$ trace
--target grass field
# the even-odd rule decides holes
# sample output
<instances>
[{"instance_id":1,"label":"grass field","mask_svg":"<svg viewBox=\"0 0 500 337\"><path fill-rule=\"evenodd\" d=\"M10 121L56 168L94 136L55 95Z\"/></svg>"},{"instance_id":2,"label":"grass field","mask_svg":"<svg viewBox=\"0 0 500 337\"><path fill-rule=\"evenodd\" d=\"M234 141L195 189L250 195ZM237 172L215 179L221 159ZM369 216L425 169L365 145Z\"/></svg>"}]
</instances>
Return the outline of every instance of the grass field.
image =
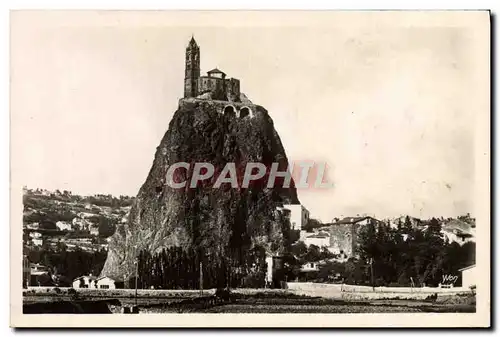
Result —
<instances>
[{"instance_id":1,"label":"grass field","mask_svg":"<svg viewBox=\"0 0 500 337\"><path fill-rule=\"evenodd\" d=\"M139 307L139 313L274 313L376 313L435 312L475 312L475 298L474 294L449 295L425 300L421 299L372 299L358 300L309 296L279 289L237 289L233 291L230 300L216 302L211 301L216 290L205 290L202 297L199 291L171 290L140 290L136 299L134 290L125 289L106 291L102 290L84 289L76 291L67 289L60 289L56 291L52 289L38 291L25 291L23 301L26 306L35 305L45 312L53 312L49 307L54 304L65 302L70 306L74 304L88 310L92 310L92 303L99 303L99 310L103 310L101 301L109 301L108 306L110 313L121 313L123 307L135 306Z\"/></svg>"}]
</instances>

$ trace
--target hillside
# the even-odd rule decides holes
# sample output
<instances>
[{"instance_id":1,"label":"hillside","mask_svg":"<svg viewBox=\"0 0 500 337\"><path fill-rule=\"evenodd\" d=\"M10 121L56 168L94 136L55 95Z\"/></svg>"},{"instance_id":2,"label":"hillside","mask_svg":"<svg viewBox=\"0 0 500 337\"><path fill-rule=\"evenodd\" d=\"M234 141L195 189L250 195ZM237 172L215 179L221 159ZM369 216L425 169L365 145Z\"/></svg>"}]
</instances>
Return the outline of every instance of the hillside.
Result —
<instances>
[{"instance_id":1,"label":"hillside","mask_svg":"<svg viewBox=\"0 0 500 337\"><path fill-rule=\"evenodd\" d=\"M79 248L93 250L108 247L105 239L113 234L117 225L125 218L129 211L134 198L123 196L117 198L110 195L78 196L68 191L50 191L38 189L32 190L25 188L23 196L23 221L24 243L25 248L34 247L74 249ZM93 243L95 247L91 247Z\"/></svg>"}]
</instances>

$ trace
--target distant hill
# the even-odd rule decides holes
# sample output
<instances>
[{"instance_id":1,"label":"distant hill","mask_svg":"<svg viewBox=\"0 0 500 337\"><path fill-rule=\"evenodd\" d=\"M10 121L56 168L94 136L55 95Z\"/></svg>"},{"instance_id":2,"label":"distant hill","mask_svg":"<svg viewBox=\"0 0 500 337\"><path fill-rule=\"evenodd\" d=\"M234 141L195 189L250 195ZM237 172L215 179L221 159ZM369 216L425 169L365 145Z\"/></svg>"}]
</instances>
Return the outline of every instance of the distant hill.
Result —
<instances>
[{"instance_id":1,"label":"distant hill","mask_svg":"<svg viewBox=\"0 0 500 337\"><path fill-rule=\"evenodd\" d=\"M56 223L63 222L72 225L72 231L81 231L88 230L92 227L98 228L101 233L111 235L114 231L115 225L120 222L128 213L133 202L134 198L126 196L115 197L111 195L104 195L82 196L73 194L68 191L50 191L42 189L29 189L25 188L23 192L23 226L43 230L57 230Z\"/></svg>"}]
</instances>

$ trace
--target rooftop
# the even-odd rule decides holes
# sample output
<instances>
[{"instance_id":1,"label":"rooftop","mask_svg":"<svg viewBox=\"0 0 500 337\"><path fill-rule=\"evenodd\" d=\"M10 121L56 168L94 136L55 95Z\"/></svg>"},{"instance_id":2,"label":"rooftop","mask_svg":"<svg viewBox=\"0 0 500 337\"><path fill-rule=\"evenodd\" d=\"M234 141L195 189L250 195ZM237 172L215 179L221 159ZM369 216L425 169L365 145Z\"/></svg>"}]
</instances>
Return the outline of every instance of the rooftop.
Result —
<instances>
[{"instance_id":1,"label":"rooftop","mask_svg":"<svg viewBox=\"0 0 500 337\"><path fill-rule=\"evenodd\" d=\"M339 221L334 223L335 224L348 224L355 223L363 221L367 219L370 219L377 220L369 216L358 216L356 217L346 217Z\"/></svg>"},{"instance_id":2,"label":"rooftop","mask_svg":"<svg viewBox=\"0 0 500 337\"><path fill-rule=\"evenodd\" d=\"M226 75L225 73L217 68L215 68L207 72L207 74L217 74L217 73L221 74Z\"/></svg>"}]
</instances>

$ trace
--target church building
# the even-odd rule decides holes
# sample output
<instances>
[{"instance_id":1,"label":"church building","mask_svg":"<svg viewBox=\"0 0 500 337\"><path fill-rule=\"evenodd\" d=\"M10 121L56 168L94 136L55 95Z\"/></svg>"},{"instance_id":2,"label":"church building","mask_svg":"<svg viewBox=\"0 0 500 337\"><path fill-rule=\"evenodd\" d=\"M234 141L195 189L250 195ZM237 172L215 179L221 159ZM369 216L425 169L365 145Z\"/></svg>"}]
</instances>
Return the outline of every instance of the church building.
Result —
<instances>
[{"instance_id":1,"label":"church building","mask_svg":"<svg viewBox=\"0 0 500 337\"><path fill-rule=\"evenodd\" d=\"M235 102L239 102L240 98L240 80L233 78L226 78L226 74L222 71L216 68L207 72L207 76L200 76L200 49L193 36L186 49L185 77L184 90L184 98L196 97Z\"/></svg>"}]
</instances>

